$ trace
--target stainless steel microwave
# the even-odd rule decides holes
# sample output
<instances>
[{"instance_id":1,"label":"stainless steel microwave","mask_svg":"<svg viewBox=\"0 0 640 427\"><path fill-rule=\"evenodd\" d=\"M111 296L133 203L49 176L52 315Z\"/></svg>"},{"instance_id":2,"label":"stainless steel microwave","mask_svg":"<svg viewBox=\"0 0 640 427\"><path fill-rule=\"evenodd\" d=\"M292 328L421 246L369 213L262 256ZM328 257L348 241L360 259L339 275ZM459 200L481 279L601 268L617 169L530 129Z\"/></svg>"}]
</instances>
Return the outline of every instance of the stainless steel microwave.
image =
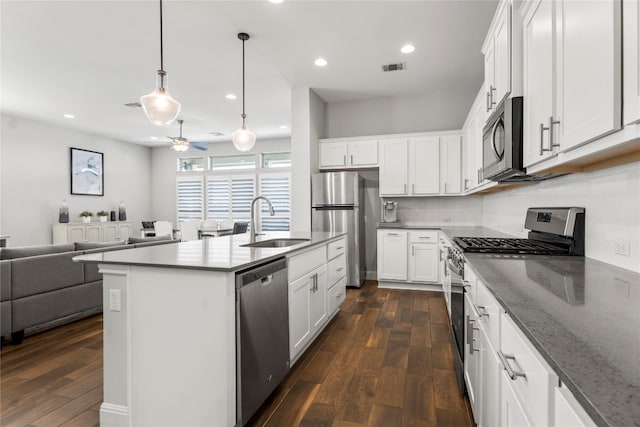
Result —
<instances>
[{"instance_id":1,"label":"stainless steel microwave","mask_svg":"<svg viewBox=\"0 0 640 427\"><path fill-rule=\"evenodd\" d=\"M496 108L494 112L489 118L483 130L483 178L502 182L509 181L527 180L528 176L523 166L523 97L514 97L504 99Z\"/></svg>"}]
</instances>

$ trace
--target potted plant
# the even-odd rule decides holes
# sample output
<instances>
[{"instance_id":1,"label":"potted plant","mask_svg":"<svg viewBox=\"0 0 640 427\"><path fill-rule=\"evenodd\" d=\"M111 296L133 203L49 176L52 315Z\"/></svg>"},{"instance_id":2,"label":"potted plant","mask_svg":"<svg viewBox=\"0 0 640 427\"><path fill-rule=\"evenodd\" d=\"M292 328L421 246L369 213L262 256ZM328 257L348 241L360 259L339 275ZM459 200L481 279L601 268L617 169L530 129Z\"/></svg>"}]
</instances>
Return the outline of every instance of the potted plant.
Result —
<instances>
[{"instance_id":1,"label":"potted plant","mask_svg":"<svg viewBox=\"0 0 640 427\"><path fill-rule=\"evenodd\" d=\"M102 210L97 212L97 216L99 217L100 222L105 222L107 221L107 217L110 215L109 212Z\"/></svg>"},{"instance_id":2,"label":"potted plant","mask_svg":"<svg viewBox=\"0 0 640 427\"><path fill-rule=\"evenodd\" d=\"M93 215L93 213L89 211L84 211L79 214L79 215L82 219L82 222L85 223L89 223L91 222L91 218Z\"/></svg>"}]
</instances>

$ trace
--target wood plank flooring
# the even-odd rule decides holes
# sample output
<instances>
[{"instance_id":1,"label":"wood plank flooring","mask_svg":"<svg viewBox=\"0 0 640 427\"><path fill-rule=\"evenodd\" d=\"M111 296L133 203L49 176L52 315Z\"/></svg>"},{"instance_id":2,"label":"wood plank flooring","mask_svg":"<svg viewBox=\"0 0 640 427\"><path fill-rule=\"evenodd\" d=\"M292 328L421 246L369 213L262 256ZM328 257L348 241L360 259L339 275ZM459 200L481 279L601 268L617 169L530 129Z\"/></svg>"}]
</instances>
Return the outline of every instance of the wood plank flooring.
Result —
<instances>
[{"instance_id":1,"label":"wood plank flooring","mask_svg":"<svg viewBox=\"0 0 640 427\"><path fill-rule=\"evenodd\" d=\"M473 426L467 399L459 395L455 379L445 304L441 293L377 289L376 281L367 281L361 289L348 289L347 298L340 311L251 421L250 425L264 427L320 426L347 427L370 426L399 427L448 426ZM0 352L0 426L99 426L99 409L102 398L102 316L98 315L27 338L20 346L7 345Z\"/></svg>"}]
</instances>

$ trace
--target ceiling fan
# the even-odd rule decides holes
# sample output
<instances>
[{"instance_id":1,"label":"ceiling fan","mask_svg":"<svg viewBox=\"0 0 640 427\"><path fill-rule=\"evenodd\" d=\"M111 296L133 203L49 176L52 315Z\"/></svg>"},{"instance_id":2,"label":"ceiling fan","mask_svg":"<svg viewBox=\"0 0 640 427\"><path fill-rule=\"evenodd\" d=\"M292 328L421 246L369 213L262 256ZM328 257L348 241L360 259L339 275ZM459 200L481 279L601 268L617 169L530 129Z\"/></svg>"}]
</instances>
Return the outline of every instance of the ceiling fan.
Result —
<instances>
[{"instance_id":1,"label":"ceiling fan","mask_svg":"<svg viewBox=\"0 0 640 427\"><path fill-rule=\"evenodd\" d=\"M182 136L182 130L183 120L179 118L178 122L180 127L180 135L177 137L168 137L171 141L172 148L176 151L183 152L189 149L190 147L201 151L208 151L208 142L191 142Z\"/></svg>"}]
</instances>

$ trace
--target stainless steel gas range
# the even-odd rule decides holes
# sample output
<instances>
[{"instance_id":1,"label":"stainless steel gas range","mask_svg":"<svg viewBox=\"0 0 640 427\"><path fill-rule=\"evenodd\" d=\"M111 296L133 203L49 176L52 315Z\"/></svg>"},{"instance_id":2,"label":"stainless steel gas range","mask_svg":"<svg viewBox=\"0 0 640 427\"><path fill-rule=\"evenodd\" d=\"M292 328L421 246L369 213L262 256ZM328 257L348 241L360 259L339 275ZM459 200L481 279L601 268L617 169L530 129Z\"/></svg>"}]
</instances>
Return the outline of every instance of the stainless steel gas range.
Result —
<instances>
[{"instance_id":1,"label":"stainless steel gas range","mask_svg":"<svg viewBox=\"0 0 640 427\"><path fill-rule=\"evenodd\" d=\"M453 237L454 244L448 249L447 262L451 282L449 299L451 303L451 341L454 348L454 360L459 388L461 393L465 393L464 374L464 333L465 325L464 296L465 288L469 286L464 279L465 253L486 253L522 255L550 255L583 256L585 243L585 209L578 207L529 208L526 213L525 228L529 230L528 238L501 238L466 236Z\"/></svg>"}]
</instances>

